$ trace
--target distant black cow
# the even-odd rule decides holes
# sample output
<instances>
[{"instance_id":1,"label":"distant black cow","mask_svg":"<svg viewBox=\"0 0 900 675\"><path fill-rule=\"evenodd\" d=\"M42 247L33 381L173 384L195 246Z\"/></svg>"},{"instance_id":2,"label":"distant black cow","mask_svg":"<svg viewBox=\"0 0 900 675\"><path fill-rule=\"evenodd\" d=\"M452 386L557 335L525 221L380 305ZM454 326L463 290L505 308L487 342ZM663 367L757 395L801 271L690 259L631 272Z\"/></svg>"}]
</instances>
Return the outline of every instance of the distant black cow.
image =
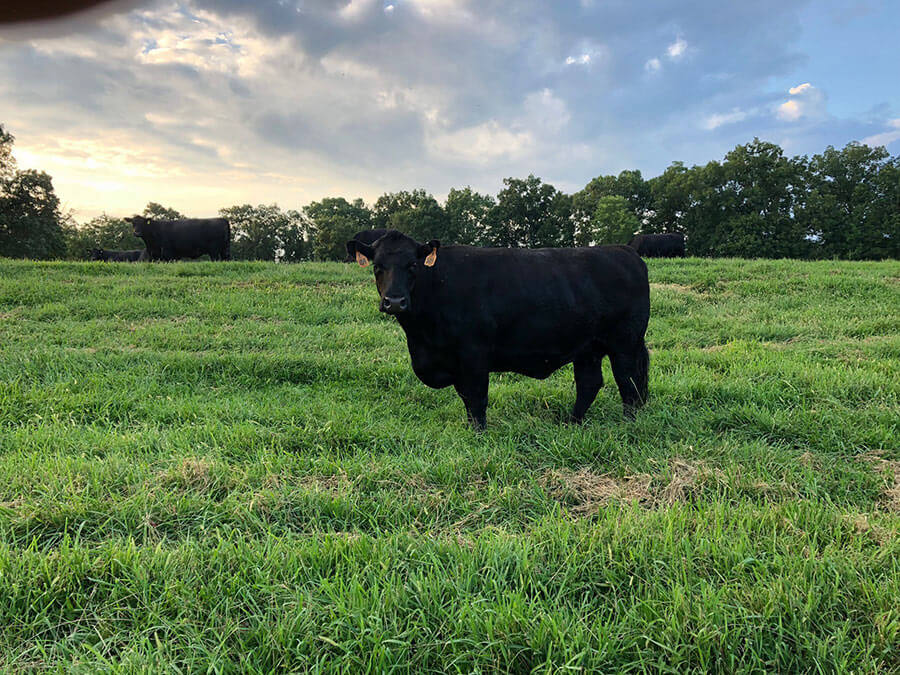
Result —
<instances>
[{"instance_id":1,"label":"distant black cow","mask_svg":"<svg viewBox=\"0 0 900 675\"><path fill-rule=\"evenodd\" d=\"M359 232L346 244L347 252L347 256L343 262L354 262L356 255L356 250L355 243L359 242L370 245L386 234L389 230L380 228L379 229L365 230Z\"/></svg>"},{"instance_id":2,"label":"distant black cow","mask_svg":"<svg viewBox=\"0 0 900 675\"><path fill-rule=\"evenodd\" d=\"M627 244L634 249L643 257L685 257L685 241L683 233L666 233L662 234L646 234L636 235Z\"/></svg>"},{"instance_id":3,"label":"distant black cow","mask_svg":"<svg viewBox=\"0 0 900 675\"><path fill-rule=\"evenodd\" d=\"M489 372L512 371L542 380L567 363L573 362L577 397L569 419L580 423L603 384L601 362L608 354L628 419L648 398L648 354L644 341L649 315L649 286L646 266L633 249L623 246L556 249L520 249L441 246L435 239L424 245L392 229L373 245L355 242L362 266L372 261L382 312L395 315L406 334L412 367L418 378L429 387L440 388L453 385L464 403L470 423L478 428L485 428Z\"/></svg>"},{"instance_id":4,"label":"distant black cow","mask_svg":"<svg viewBox=\"0 0 900 675\"><path fill-rule=\"evenodd\" d=\"M197 258L207 253L212 260L227 260L231 259L230 246L230 226L228 220L221 218L165 220L150 219L139 216L124 219L133 225L134 234L144 240L150 260L158 260L169 261L182 258Z\"/></svg>"},{"instance_id":5,"label":"distant black cow","mask_svg":"<svg viewBox=\"0 0 900 675\"><path fill-rule=\"evenodd\" d=\"M148 260L146 249L126 250L109 250L98 248L91 251L91 260L95 261L116 262L134 262Z\"/></svg>"}]
</instances>

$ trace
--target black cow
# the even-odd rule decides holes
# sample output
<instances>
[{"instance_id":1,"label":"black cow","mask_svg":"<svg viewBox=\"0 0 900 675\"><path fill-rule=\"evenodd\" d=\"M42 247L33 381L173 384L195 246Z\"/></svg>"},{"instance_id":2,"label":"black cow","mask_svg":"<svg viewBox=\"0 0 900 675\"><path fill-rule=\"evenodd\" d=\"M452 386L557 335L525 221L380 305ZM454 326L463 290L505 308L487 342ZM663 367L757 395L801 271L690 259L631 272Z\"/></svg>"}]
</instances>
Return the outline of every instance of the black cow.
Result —
<instances>
[{"instance_id":1,"label":"black cow","mask_svg":"<svg viewBox=\"0 0 900 675\"><path fill-rule=\"evenodd\" d=\"M150 219L139 216L124 219L133 225L134 234L144 240L150 260L158 260L169 261L181 258L197 258L207 253L212 260L227 260L231 259L230 246L231 239L229 221L223 218L164 220Z\"/></svg>"},{"instance_id":2,"label":"black cow","mask_svg":"<svg viewBox=\"0 0 900 675\"><path fill-rule=\"evenodd\" d=\"M359 232L346 244L347 252L347 256L343 262L354 262L356 254L355 242L361 242L370 245L386 234L389 230L380 228L379 229L365 230Z\"/></svg>"},{"instance_id":3,"label":"black cow","mask_svg":"<svg viewBox=\"0 0 900 675\"><path fill-rule=\"evenodd\" d=\"M662 234L643 234L634 236L627 245L634 249L643 257L685 257L685 241L683 233L666 233Z\"/></svg>"},{"instance_id":4,"label":"black cow","mask_svg":"<svg viewBox=\"0 0 900 675\"><path fill-rule=\"evenodd\" d=\"M422 383L437 389L453 385L465 404L469 422L479 429L485 428L489 372L512 371L542 380L567 363L573 362L577 397L569 420L580 423L603 384L601 362L608 354L627 418L633 418L635 410L648 399L648 356L644 339L649 317L649 285L646 265L630 247L616 246L558 249L519 249L442 246L435 239L424 245L392 229L372 245L355 242L363 267L372 261L382 312L395 315L406 334L413 370Z\"/></svg>"},{"instance_id":5,"label":"black cow","mask_svg":"<svg viewBox=\"0 0 900 675\"><path fill-rule=\"evenodd\" d=\"M98 248L92 250L90 259L94 261L117 262L134 262L148 260L146 249L126 250L109 250Z\"/></svg>"}]
</instances>

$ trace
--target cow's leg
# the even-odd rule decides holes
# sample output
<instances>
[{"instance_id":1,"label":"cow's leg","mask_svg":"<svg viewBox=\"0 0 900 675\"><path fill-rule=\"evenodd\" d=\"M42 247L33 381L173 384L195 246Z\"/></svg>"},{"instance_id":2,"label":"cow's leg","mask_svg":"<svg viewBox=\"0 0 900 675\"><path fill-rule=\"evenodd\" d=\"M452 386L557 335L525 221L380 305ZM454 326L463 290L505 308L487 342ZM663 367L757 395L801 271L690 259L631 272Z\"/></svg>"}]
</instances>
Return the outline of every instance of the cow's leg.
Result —
<instances>
[{"instance_id":1,"label":"cow's leg","mask_svg":"<svg viewBox=\"0 0 900 675\"><path fill-rule=\"evenodd\" d=\"M603 354L596 354L592 353L575 359L574 364L574 374L576 389L576 400L569 421L576 424L582 422L585 414L592 404L603 385L602 368Z\"/></svg>"},{"instance_id":2,"label":"cow's leg","mask_svg":"<svg viewBox=\"0 0 900 675\"><path fill-rule=\"evenodd\" d=\"M486 411L488 400L489 373L485 371L479 371L472 373L471 371L465 375L458 377L454 385L455 389L465 405L469 424L478 431L484 430L486 426Z\"/></svg>"},{"instance_id":3,"label":"cow's leg","mask_svg":"<svg viewBox=\"0 0 900 675\"><path fill-rule=\"evenodd\" d=\"M648 395L648 377L649 355L642 339L636 343L610 354L610 359L614 376L622 399L624 415L628 419L634 419L635 411L647 402Z\"/></svg>"}]
</instances>

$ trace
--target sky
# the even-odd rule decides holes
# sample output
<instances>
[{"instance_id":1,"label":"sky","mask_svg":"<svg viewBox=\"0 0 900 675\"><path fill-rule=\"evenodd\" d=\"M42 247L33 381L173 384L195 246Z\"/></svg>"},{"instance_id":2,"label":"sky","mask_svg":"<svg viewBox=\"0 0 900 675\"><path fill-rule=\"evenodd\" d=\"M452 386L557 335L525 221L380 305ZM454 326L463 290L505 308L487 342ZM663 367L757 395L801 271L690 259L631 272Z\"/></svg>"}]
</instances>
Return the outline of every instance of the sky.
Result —
<instances>
[{"instance_id":1,"label":"sky","mask_svg":"<svg viewBox=\"0 0 900 675\"><path fill-rule=\"evenodd\" d=\"M756 0L752 2L632 0L118 0L105 10L46 24L0 27L0 123L17 138L14 153L20 167L47 170L65 207L81 221L102 213L119 216L139 212L152 200L197 217L214 215L221 207L247 203L296 208L327 196L361 197L372 203L381 193L422 187L442 200L450 188L467 186L496 195L504 177L535 175L571 193L595 176L636 168L651 178L675 161L701 165L756 137L780 144L788 154L812 154L857 140L900 154L899 2L895 0Z\"/></svg>"}]
</instances>

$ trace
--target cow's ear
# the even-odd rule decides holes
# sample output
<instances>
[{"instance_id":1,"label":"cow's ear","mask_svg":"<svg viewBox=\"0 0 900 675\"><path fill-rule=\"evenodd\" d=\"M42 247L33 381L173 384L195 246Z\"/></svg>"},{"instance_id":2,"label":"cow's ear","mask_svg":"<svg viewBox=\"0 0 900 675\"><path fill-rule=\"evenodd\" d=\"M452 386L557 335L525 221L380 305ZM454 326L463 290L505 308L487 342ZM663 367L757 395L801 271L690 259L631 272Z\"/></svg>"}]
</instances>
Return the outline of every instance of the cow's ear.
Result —
<instances>
[{"instance_id":1,"label":"cow's ear","mask_svg":"<svg viewBox=\"0 0 900 675\"><path fill-rule=\"evenodd\" d=\"M126 222L131 223L133 222L133 217L125 217L123 220Z\"/></svg>"},{"instance_id":2,"label":"cow's ear","mask_svg":"<svg viewBox=\"0 0 900 675\"><path fill-rule=\"evenodd\" d=\"M424 258L424 265L428 267L434 266L437 256L437 252L440 246L440 240L431 240L425 244L419 246L417 250L417 258Z\"/></svg>"},{"instance_id":3,"label":"cow's ear","mask_svg":"<svg viewBox=\"0 0 900 675\"><path fill-rule=\"evenodd\" d=\"M362 267L367 267L374 256L374 248L359 241L355 241L355 255L357 263ZM349 241L348 243L348 252L349 250Z\"/></svg>"}]
</instances>

